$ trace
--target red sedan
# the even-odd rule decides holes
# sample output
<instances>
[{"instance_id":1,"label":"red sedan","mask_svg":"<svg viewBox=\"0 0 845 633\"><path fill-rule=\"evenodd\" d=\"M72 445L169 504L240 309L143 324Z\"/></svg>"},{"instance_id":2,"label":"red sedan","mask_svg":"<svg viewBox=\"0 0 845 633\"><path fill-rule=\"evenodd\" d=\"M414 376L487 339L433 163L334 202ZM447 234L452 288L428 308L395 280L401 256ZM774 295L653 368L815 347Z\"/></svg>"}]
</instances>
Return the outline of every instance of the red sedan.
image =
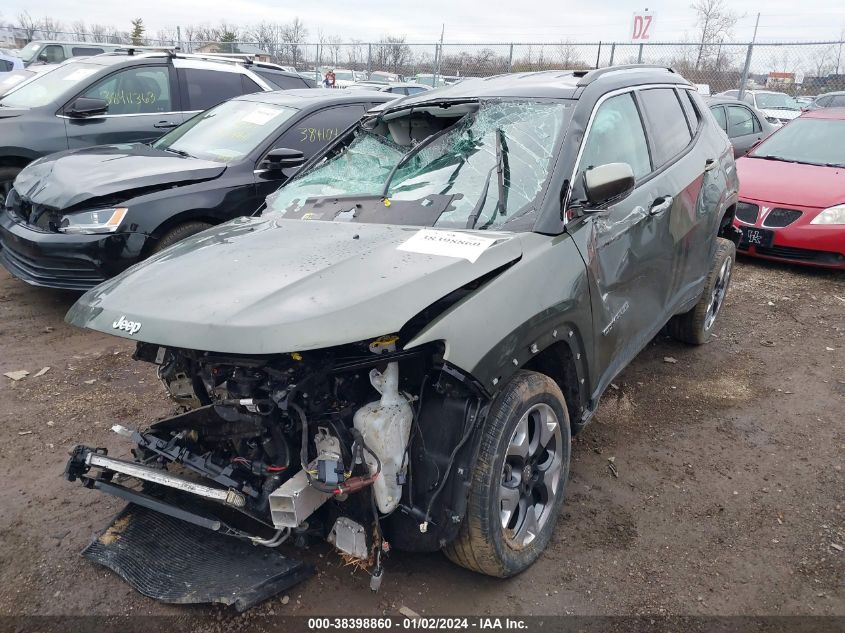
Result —
<instances>
[{"instance_id":1,"label":"red sedan","mask_svg":"<svg viewBox=\"0 0 845 633\"><path fill-rule=\"evenodd\" d=\"M835 108L806 112L769 137L736 163L740 184L739 202L737 206L735 225L743 232L738 250L750 255L768 259L832 268L845 269L845 108Z\"/></svg>"}]
</instances>

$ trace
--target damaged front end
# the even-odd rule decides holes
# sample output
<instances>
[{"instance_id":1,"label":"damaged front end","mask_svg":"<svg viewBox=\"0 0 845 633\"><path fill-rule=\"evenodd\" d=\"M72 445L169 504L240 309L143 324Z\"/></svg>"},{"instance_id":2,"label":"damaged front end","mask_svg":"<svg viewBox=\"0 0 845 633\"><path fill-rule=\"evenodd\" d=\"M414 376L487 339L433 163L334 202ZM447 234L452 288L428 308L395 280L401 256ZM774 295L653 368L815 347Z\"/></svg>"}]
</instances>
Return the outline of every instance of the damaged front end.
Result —
<instances>
[{"instance_id":1,"label":"damaged front end","mask_svg":"<svg viewBox=\"0 0 845 633\"><path fill-rule=\"evenodd\" d=\"M118 424L111 429L131 442L134 460L114 459L105 449L77 446L68 461L65 478L129 501L131 505L86 550L84 555L114 570L142 593L170 602L223 602L244 609L310 574L309 566L267 550L283 543L305 546L314 536L328 539L346 561L370 572L372 589L378 589L383 573L382 558L394 544L406 549L434 551L454 537L464 513L475 434L486 398L469 378L442 362L442 345L432 344L404 351L397 350L397 336L326 349L265 356L225 355L138 343L135 358L157 364L159 378L184 412L139 431ZM138 564L165 572L173 566L175 554L181 573L138 573ZM239 570L236 586L224 580L233 567ZM178 542L197 542L198 547L174 547Z\"/></svg>"}]
</instances>

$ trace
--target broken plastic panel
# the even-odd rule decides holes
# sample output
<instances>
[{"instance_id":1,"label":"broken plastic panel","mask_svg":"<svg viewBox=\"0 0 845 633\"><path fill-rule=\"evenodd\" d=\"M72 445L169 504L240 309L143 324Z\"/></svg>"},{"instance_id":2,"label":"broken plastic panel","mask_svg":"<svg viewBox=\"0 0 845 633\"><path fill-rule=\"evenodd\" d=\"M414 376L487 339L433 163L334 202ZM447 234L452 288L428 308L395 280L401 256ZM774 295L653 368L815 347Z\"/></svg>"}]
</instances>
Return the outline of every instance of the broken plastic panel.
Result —
<instances>
[{"instance_id":1,"label":"broken plastic panel","mask_svg":"<svg viewBox=\"0 0 845 633\"><path fill-rule=\"evenodd\" d=\"M475 228L498 228L506 221L530 207L547 178L554 150L567 120L565 103L543 102L492 101L482 103L476 112L466 115L449 131L418 150L404 147L383 136L370 132L363 132L341 153L293 181L268 200L269 211L283 213L298 210L307 198L358 194L381 195L390 176L387 198L424 203L429 195L463 194L436 222L435 226L465 228L472 215L478 214ZM392 170L409 151L413 155L390 177ZM497 135L501 154L501 168L497 169ZM383 222L390 223L390 212L386 206ZM504 193L502 205L498 205L500 186Z\"/></svg>"}]
</instances>

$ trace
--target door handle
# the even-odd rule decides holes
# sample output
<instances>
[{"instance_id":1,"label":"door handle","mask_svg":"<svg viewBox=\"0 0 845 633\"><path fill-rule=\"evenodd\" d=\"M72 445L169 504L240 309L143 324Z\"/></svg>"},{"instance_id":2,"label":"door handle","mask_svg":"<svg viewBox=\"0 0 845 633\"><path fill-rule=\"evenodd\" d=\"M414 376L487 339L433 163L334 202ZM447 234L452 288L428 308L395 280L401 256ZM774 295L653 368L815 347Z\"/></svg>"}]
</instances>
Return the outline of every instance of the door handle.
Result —
<instances>
[{"instance_id":1,"label":"door handle","mask_svg":"<svg viewBox=\"0 0 845 633\"><path fill-rule=\"evenodd\" d=\"M718 165L718 161L712 158L710 158L705 160L705 171L709 171L713 169Z\"/></svg>"},{"instance_id":2,"label":"door handle","mask_svg":"<svg viewBox=\"0 0 845 633\"><path fill-rule=\"evenodd\" d=\"M154 128L161 129L171 129L177 127L178 125L177 123L173 123L163 120L155 124L154 123Z\"/></svg>"},{"instance_id":3,"label":"door handle","mask_svg":"<svg viewBox=\"0 0 845 633\"><path fill-rule=\"evenodd\" d=\"M673 196L662 196L658 198L653 202L651 207L649 211L649 216L655 216L659 215L663 213L672 206L673 202Z\"/></svg>"}]
</instances>

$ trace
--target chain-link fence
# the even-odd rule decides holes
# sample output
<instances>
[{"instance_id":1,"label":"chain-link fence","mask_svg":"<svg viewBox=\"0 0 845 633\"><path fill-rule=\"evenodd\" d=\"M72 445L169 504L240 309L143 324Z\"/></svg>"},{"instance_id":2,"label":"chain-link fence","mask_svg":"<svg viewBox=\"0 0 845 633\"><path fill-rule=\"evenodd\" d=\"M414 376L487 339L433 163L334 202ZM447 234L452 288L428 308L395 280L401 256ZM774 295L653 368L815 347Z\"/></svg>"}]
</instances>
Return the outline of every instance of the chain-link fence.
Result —
<instances>
[{"instance_id":1,"label":"chain-link fence","mask_svg":"<svg viewBox=\"0 0 845 633\"><path fill-rule=\"evenodd\" d=\"M488 76L501 73L558 69L585 69L620 64L657 64L672 67L693 83L709 86L711 94L737 88L746 76L746 87L775 89L799 96L845 89L845 41L790 43L654 43L640 44L605 42L509 43L467 43L423 44L405 43L400 37L379 42L313 43L283 41L283 35L271 33L261 41L193 41L173 39L143 39L143 46L178 48L185 52L253 55L263 60L291 66L300 71L348 70L363 73L383 71L432 84L453 81L458 78ZM32 39L106 43L132 45L132 39L125 33L102 33L32 32L6 27L0 29L0 47L19 48Z\"/></svg>"}]
</instances>

